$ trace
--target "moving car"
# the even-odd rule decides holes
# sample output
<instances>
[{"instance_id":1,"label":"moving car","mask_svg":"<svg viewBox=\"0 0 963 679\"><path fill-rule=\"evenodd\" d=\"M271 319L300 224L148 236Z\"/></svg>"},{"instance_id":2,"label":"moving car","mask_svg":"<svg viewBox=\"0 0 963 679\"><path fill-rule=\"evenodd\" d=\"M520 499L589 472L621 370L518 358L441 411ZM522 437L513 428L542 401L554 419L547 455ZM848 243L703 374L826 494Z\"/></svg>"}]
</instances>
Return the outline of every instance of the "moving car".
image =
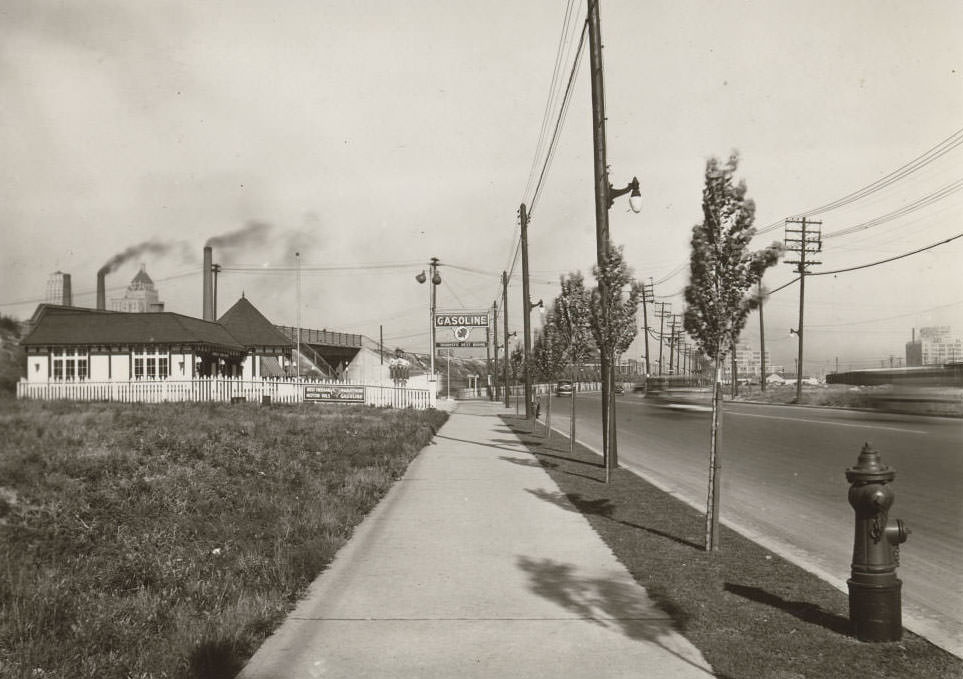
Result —
<instances>
[{"instance_id":1,"label":"moving car","mask_svg":"<svg viewBox=\"0 0 963 679\"><path fill-rule=\"evenodd\" d=\"M712 403L712 385L710 380L698 375L665 375L650 377L646 381L646 393L645 398L660 406L667 408L705 412L711 411Z\"/></svg>"},{"instance_id":2,"label":"moving car","mask_svg":"<svg viewBox=\"0 0 963 679\"><path fill-rule=\"evenodd\" d=\"M572 396L573 391L573 387L572 382L565 380L558 382L556 388L556 394L559 396Z\"/></svg>"}]
</instances>

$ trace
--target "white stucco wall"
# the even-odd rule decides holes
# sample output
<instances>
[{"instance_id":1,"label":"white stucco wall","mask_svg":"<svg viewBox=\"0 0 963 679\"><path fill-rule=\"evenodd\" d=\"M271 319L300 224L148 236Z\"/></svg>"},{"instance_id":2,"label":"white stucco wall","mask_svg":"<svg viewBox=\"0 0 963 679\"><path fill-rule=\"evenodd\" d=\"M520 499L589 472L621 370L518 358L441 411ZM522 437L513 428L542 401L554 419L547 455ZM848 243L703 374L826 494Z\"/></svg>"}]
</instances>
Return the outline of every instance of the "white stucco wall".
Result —
<instances>
[{"instance_id":1,"label":"white stucco wall","mask_svg":"<svg viewBox=\"0 0 963 679\"><path fill-rule=\"evenodd\" d=\"M45 382L49 380L49 363L47 355L29 355L27 362L27 380L30 382Z\"/></svg>"},{"instance_id":2,"label":"white stucco wall","mask_svg":"<svg viewBox=\"0 0 963 679\"><path fill-rule=\"evenodd\" d=\"M190 379L192 376L192 363L194 360L193 355L189 353L170 353L170 362L169 369L171 379Z\"/></svg>"},{"instance_id":3,"label":"white stucco wall","mask_svg":"<svg viewBox=\"0 0 963 679\"><path fill-rule=\"evenodd\" d=\"M111 356L104 354L90 354L88 366L89 372L88 379L95 380L105 380L112 379L110 369Z\"/></svg>"},{"instance_id":4,"label":"white stucco wall","mask_svg":"<svg viewBox=\"0 0 963 679\"><path fill-rule=\"evenodd\" d=\"M110 380L126 380L130 379L130 358L128 354L112 354L110 357Z\"/></svg>"}]
</instances>

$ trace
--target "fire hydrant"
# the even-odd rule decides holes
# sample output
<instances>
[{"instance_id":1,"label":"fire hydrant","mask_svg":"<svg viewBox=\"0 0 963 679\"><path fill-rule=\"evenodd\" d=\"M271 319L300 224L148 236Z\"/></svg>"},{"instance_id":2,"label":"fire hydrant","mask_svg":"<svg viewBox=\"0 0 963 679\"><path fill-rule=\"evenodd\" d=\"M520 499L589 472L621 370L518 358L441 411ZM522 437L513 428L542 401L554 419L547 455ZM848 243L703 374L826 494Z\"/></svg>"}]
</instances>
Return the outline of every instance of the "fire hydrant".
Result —
<instances>
[{"instance_id":1,"label":"fire hydrant","mask_svg":"<svg viewBox=\"0 0 963 679\"><path fill-rule=\"evenodd\" d=\"M846 476L851 485L848 496L849 502L855 511L855 533L851 577L848 581L850 617L853 633L861 641L879 642L900 640L902 635L901 608L901 581L896 576L896 568L899 564L899 545L907 540L909 531L901 520L889 520L888 513L896 495L889 484L895 479L895 469L881 463L880 454L866 442L861 450L856 466L846 469Z\"/></svg>"}]
</instances>

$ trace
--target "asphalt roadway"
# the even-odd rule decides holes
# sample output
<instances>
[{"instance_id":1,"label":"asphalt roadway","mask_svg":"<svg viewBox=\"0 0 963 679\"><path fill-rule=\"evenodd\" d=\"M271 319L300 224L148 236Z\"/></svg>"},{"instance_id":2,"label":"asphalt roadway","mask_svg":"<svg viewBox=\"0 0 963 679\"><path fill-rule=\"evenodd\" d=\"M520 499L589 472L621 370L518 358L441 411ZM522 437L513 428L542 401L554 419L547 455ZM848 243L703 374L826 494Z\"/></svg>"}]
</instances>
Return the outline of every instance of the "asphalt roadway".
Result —
<instances>
[{"instance_id":1,"label":"asphalt roadway","mask_svg":"<svg viewBox=\"0 0 963 679\"><path fill-rule=\"evenodd\" d=\"M963 476L963 420L822 408L726 403L723 428L720 517L723 522L846 591L853 545L853 512L847 501L846 468L855 465L861 448L866 441L879 451L884 463L896 468L895 501L889 517L903 519L912 532L902 549L898 574L903 582L903 625L956 655L963 657L963 500L959 489ZM705 511L710 424L710 413L654 406L635 393L617 397L619 462L699 509ZM601 450L600 399L597 393L577 395L576 438L590 447ZM552 398L552 427L568 433L571 398Z\"/></svg>"}]
</instances>

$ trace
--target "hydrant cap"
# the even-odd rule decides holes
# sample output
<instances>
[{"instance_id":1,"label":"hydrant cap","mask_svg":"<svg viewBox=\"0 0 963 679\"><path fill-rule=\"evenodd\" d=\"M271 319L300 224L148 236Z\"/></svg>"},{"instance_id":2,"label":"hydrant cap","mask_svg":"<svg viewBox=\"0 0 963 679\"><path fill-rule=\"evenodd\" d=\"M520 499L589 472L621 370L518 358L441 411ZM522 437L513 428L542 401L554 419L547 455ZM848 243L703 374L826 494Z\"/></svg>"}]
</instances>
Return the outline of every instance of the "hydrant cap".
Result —
<instances>
[{"instance_id":1,"label":"hydrant cap","mask_svg":"<svg viewBox=\"0 0 963 679\"><path fill-rule=\"evenodd\" d=\"M882 464L879 453L866 442L860 453L856 466L846 469L846 478L850 483L863 482L885 482L892 481L895 477L895 470L887 465Z\"/></svg>"}]
</instances>

